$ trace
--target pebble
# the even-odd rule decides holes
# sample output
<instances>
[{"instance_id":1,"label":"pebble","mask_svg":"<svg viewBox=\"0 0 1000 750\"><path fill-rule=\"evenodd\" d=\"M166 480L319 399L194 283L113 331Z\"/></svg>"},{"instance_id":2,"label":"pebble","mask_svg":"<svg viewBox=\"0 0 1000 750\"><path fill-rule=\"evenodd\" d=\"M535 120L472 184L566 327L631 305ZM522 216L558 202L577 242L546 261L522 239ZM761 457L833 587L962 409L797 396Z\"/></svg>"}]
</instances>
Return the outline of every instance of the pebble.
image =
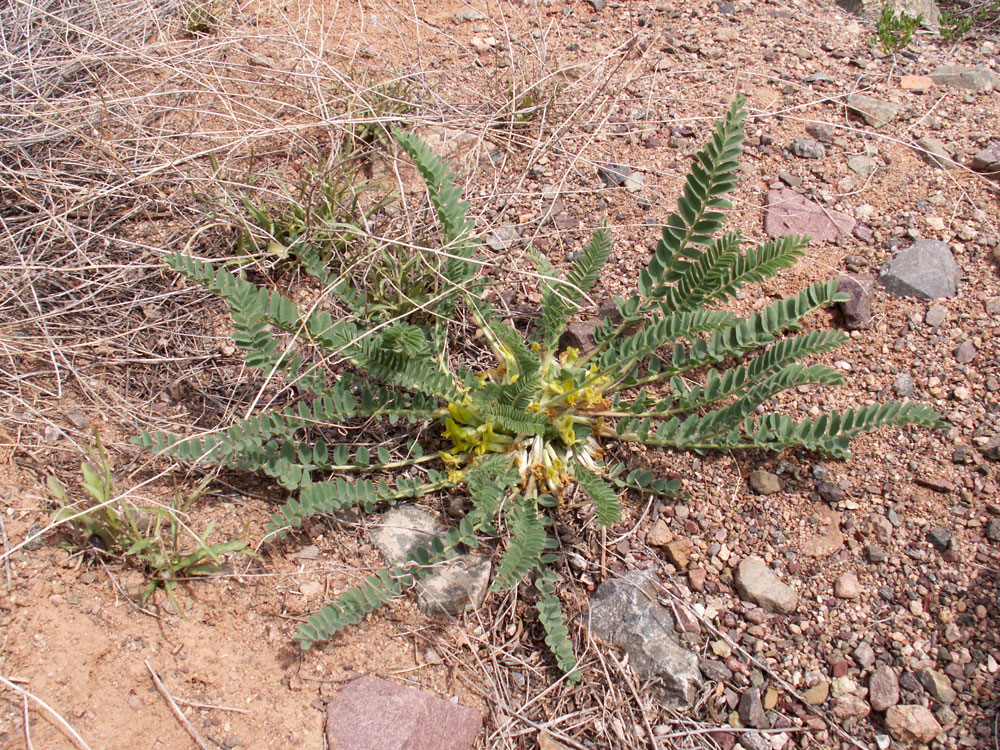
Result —
<instances>
[{"instance_id":1,"label":"pebble","mask_svg":"<svg viewBox=\"0 0 1000 750\"><path fill-rule=\"evenodd\" d=\"M793 142L791 150L794 155L803 158L817 159L826 157L826 152L823 144L815 140L801 137L796 137Z\"/></svg>"},{"instance_id":2,"label":"pebble","mask_svg":"<svg viewBox=\"0 0 1000 750\"><path fill-rule=\"evenodd\" d=\"M829 695L830 689L830 682L822 681L813 686L803 693L803 699L811 705L820 705L826 701Z\"/></svg>"},{"instance_id":3,"label":"pebble","mask_svg":"<svg viewBox=\"0 0 1000 750\"><path fill-rule=\"evenodd\" d=\"M741 596L746 599L751 599L768 611L780 614L788 614L794 611L798 603L798 596L794 589L782 582L761 558L752 556L742 559L736 570L736 584Z\"/></svg>"},{"instance_id":4,"label":"pebble","mask_svg":"<svg viewBox=\"0 0 1000 750\"><path fill-rule=\"evenodd\" d=\"M824 481L819 484L817 488L818 493L821 499L830 504L836 504L844 501L846 497L846 493L844 489L835 483Z\"/></svg>"},{"instance_id":5,"label":"pebble","mask_svg":"<svg viewBox=\"0 0 1000 750\"><path fill-rule=\"evenodd\" d=\"M875 653L868 641L863 641L852 651L852 656L855 662L861 667L866 669L872 666L875 661Z\"/></svg>"},{"instance_id":6,"label":"pebble","mask_svg":"<svg viewBox=\"0 0 1000 750\"><path fill-rule=\"evenodd\" d=\"M855 599L859 597L861 593L861 588L857 576L852 572L845 572L838 577L835 582L834 591L835 596L840 599Z\"/></svg>"},{"instance_id":7,"label":"pebble","mask_svg":"<svg viewBox=\"0 0 1000 750\"><path fill-rule=\"evenodd\" d=\"M929 307L929 308L924 318L926 324L933 328L937 328L947 319L948 311L946 307L942 305L937 304Z\"/></svg>"},{"instance_id":8,"label":"pebble","mask_svg":"<svg viewBox=\"0 0 1000 750\"><path fill-rule=\"evenodd\" d=\"M915 394L915 389L912 377L909 373L901 373L896 379L893 385L893 390L896 395L900 397L911 397Z\"/></svg>"},{"instance_id":9,"label":"pebble","mask_svg":"<svg viewBox=\"0 0 1000 750\"><path fill-rule=\"evenodd\" d=\"M943 552L950 548L952 540L952 531L948 528L943 527L934 529L927 534L927 539L936 550Z\"/></svg>"},{"instance_id":10,"label":"pebble","mask_svg":"<svg viewBox=\"0 0 1000 750\"><path fill-rule=\"evenodd\" d=\"M758 494L765 495L770 495L779 492L783 489L783 484L778 476L765 470L759 469L750 474L748 482L752 490Z\"/></svg>"},{"instance_id":11,"label":"pebble","mask_svg":"<svg viewBox=\"0 0 1000 750\"><path fill-rule=\"evenodd\" d=\"M956 361L962 364L966 364L972 362L976 357L978 353L974 344L971 340L967 340L958 346L955 352Z\"/></svg>"},{"instance_id":12,"label":"pebble","mask_svg":"<svg viewBox=\"0 0 1000 750\"><path fill-rule=\"evenodd\" d=\"M855 94L848 97L847 104L850 110L859 115L871 126L878 129L895 120L899 112L899 104L879 100L863 94Z\"/></svg>"},{"instance_id":13,"label":"pebble","mask_svg":"<svg viewBox=\"0 0 1000 750\"><path fill-rule=\"evenodd\" d=\"M891 667L883 665L875 669L869 679L869 701L873 710L881 712L898 703L900 695L898 678L895 672Z\"/></svg>"},{"instance_id":14,"label":"pebble","mask_svg":"<svg viewBox=\"0 0 1000 750\"><path fill-rule=\"evenodd\" d=\"M887 558L887 552L884 548L877 545L867 545L865 549L866 555L869 561L873 564L880 564L885 562Z\"/></svg>"},{"instance_id":15,"label":"pebble","mask_svg":"<svg viewBox=\"0 0 1000 750\"><path fill-rule=\"evenodd\" d=\"M741 722L746 726L758 728L769 728L769 722L762 704L760 690L755 687L745 690L742 694L738 706L738 712Z\"/></svg>"},{"instance_id":16,"label":"pebble","mask_svg":"<svg viewBox=\"0 0 1000 750\"><path fill-rule=\"evenodd\" d=\"M957 697L957 693L953 688L950 680L945 674L929 668L925 668L920 670L917 674L917 678L921 685L934 699L943 704L951 704Z\"/></svg>"}]
</instances>

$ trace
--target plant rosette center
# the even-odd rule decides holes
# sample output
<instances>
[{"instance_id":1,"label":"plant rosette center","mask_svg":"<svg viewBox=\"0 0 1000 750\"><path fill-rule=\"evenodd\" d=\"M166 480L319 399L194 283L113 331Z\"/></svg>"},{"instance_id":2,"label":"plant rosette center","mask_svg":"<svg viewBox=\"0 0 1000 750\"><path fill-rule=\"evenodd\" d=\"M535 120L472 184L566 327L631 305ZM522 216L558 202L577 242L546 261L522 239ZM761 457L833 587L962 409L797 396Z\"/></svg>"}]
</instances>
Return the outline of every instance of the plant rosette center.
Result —
<instances>
[{"instance_id":1,"label":"plant rosette center","mask_svg":"<svg viewBox=\"0 0 1000 750\"><path fill-rule=\"evenodd\" d=\"M550 492L559 496L573 479L572 468L576 462L593 471L598 471L603 452L597 439L604 419L591 413L609 407L603 391L612 384L612 378L599 372L596 366L580 363L579 351L571 347L540 367L535 397L524 408L525 413L545 417L544 429L525 433L505 425L476 404L489 403L494 387L515 385L521 376L512 357L505 357L502 366L479 375L477 385L466 396L462 403L449 403L443 436L451 441L451 448L439 454L454 474L486 453L509 453L525 487Z\"/></svg>"}]
</instances>

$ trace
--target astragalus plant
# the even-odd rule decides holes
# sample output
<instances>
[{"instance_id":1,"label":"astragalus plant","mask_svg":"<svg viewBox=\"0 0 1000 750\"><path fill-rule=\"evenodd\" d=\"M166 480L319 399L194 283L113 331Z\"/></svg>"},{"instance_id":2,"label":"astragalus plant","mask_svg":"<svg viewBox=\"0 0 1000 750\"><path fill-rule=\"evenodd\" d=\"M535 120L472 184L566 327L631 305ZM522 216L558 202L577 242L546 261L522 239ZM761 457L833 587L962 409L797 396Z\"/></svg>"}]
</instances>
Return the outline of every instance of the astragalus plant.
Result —
<instances>
[{"instance_id":1,"label":"astragalus plant","mask_svg":"<svg viewBox=\"0 0 1000 750\"><path fill-rule=\"evenodd\" d=\"M745 112L738 97L692 165L676 213L670 216L649 265L639 273L636 296L617 300L618 315L597 327L595 348L585 353L559 345L560 337L598 279L612 245L609 231L599 230L563 279L539 254L534 257L543 286L539 321L526 334L500 319L485 299L490 280L479 276L473 225L448 167L412 134L397 132L394 137L420 171L442 230L446 290L435 302L439 321L462 313L473 320L495 361L489 370L454 364L446 322L418 326L404 320L374 327L360 319L334 319L328 312L305 312L288 299L193 258L174 255L169 265L224 298L232 313L237 343L246 350L247 364L296 383L300 396L294 405L245 420L218 434L191 440L163 433L140 437L144 446L189 460L266 472L293 493L272 519L273 530L285 532L315 514L359 506L367 511L425 495L466 493L472 508L460 523L405 563L380 571L309 618L296 635L304 649L335 634L400 593L433 564L498 536L502 550L492 585L494 591L510 590L531 575L539 593L537 610L560 668L572 672L576 663L556 593L556 544L551 511L574 484L593 501L597 525L618 524L623 491L674 494L681 484L610 462L606 447L614 441L696 451L803 448L843 458L856 434L884 426L939 423L938 415L919 403L887 403L797 420L762 409L774 395L798 386L840 384L843 376L826 366L800 362L833 349L845 339L839 331L795 332L806 315L839 299L835 281L816 283L743 319L721 308L744 284L762 281L801 257L807 238L790 236L741 250L739 233L720 233L736 182ZM327 427L375 419L431 424L425 443L412 439L401 448L332 445L323 438ZM324 356L349 363L335 379L319 364ZM340 283L331 291L363 310L355 289Z\"/></svg>"}]
</instances>

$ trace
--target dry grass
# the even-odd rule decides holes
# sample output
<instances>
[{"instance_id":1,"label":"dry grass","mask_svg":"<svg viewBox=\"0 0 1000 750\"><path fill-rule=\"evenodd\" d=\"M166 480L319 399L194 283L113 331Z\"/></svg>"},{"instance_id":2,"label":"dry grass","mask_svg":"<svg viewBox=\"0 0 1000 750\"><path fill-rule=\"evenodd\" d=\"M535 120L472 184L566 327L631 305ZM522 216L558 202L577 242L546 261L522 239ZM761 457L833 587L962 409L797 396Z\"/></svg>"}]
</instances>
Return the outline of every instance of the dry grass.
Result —
<instances>
[{"instance_id":1,"label":"dry grass","mask_svg":"<svg viewBox=\"0 0 1000 750\"><path fill-rule=\"evenodd\" d=\"M529 154L519 180L511 184L478 174L475 160L466 169L476 208L489 216L492 203L524 194L526 170L553 149L564 147L570 125L585 118L600 128L639 68L631 43L612 50L576 84L581 72L551 70L541 41L532 49L515 49L523 65L513 66L505 95L489 101L470 89L456 97L429 82L419 64L404 76L377 67L363 50L305 31L297 19L274 16L275 22L259 29L234 10L210 34L189 33L182 4L174 0L12 0L0 10L0 381L0 423L8 452L36 470L55 459L58 469L75 471L78 455L40 457L38 452L67 436L78 445L88 441L89 422L107 420L107 446L135 455L124 440L143 427L181 430L225 425L261 399L260 383L218 350L226 332L215 302L163 272L161 255L179 248L218 259L230 258L244 215L238 195L250 189L259 201L283 200L282 180L295 181L314 154L331 156L358 125L392 123L375 104L376 86L403 81L420 110L404 115L409 123L433 123L471 133L478 145ZM537 634L525 631L516 594L510 594L466 630L467 642L431 644L492 710L483 747L520 748L543 729L569 747L714 747L704 724L666 712L617 654L586 641L586 628L573 627L588 679L576 687L557 681ZM164 405L180 399L190 406L194 424L174 422ZM699 705L718 707L714 685L707 685ZM569 153L580 153L591 139L578 133ZM583 164L574 159L560 186ZM133 468L133 475L149 477L146 467ZM256 270L265 276L273 270L265 262ZM415 229L404 216L401 232ZM582 604L586 592L571 594ZM471 81L459 78L458 92Z\"/></svg>"}]
</instances>

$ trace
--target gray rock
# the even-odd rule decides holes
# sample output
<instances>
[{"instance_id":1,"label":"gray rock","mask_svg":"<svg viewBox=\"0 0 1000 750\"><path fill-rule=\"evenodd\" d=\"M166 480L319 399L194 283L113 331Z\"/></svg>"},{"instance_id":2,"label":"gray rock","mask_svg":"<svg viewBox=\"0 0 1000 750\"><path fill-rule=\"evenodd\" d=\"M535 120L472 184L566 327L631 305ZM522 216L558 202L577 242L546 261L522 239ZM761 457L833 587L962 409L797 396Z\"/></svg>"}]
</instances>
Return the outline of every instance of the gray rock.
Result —
<instances>
[{"instance_id":1,"label":"gray rock","mask_svg":"<svg viewBox=\"0 0 1000 750\"><path fill-rule=\"evenodd\" d=\"M817 487L817 491L821 499L830 504L834 504L842 502L846 499L846 493L844 489L835 483L827 481L822 481Z\"/></svg>"},{"instance_id":2,"label":"gray rock","mask_svg":"<svg viewBox=\"0 0 1000 750\"><path fill-rule=\"evenodd\" d=\"M930 531L927 535L928 540L934 548L940 552L944 552L951 546L952 538L952 532L950 528L942 527Z\"/></svg>"},{"instance_id":3,"label":"gray rock","mask_svg":"<svg viewBox=\"0 0 1000 750\"><path fill-rule=\"evenodd\" d=\"M1000 519L994 518L987 523L985 534L988 540L994 542L1000 542Z\"/></svg>"},{"instance_id":4,"label":"gray rock","mask_svg":"<svg viewBox=\"0 0 1000 750\"><path fill-rule=\"evenodd\" d=\"M884 711L898 703L900 695L898 678L895 672L891 667L883 665L875 669L869 679L869 701L874 711Z\"/></svg>"},{"instance_id":5,"label":"gray rock","mask_svg":"<svg viewBox=\"0 0 1000 750\"><path fill-rule=\"evenodd\" d=\"M743 598L752 600L768 611L780 614L788 614L794 611L797 605L797 594L794 589L782 582L760 557L751 556L742 559L737 568L736 577L737 590Z\"/></svg>"},{"instance_id":6,"label":"gray rock","mask_svg":"<svg viewBox=\"0 0 1000 750\"><path fill-rule=\"evenodd\" d=\"M433 616L456 616L469 609L479 608L486 595L491 571L489 558L479 555L468 554L459 556L435 567L433 571L416 584L418 608L426 614ZM447 530L435 517L413 506L403 506L387 511L378 527L371 532L371 538L389 565L404 563L417 548L429 546L434 538L443 534Z\"/></svg>"},{"instance_id":7,"label":"gray rock","mask_svg":"<svg viewBox=\"0 0 1000 750\"><path fill-rule=\"evenodd\" d=\"M871 667L875 661L875 654L870 644L866 641L862 641L852 652L852 657L857 664L864 669Z\"/></svg>"},{"instance_id":8,"label":"gray rock","mask_svg":"<svg viewBox=\"0 0 1000 750\"><path fill-rule=\"evenodd\" d=\"M975 67L971 66L948 65L939 67L929 74L937 85L948 86L956 88L972 90L978 92L989 92L1000 85L1000 77L987 68L979 66Z\"/></svg>"},{"instance_id":9,"label":"gray rock","mask_svg":"<svg viewBox=\"0 0 1000 750\"><path fill-rule=\"evenodd\" d=\"M771 743L763 733L756 731L741 732L738 741L739 746L747 750L773 750Z\"/></svg>"},{"instance_id":10,"label":"gray rock","mask_svg":"<svg viewBox=\"0 0 1000 750\"><path fill-rule=\"evenodd\" d=\"M795 234L808 236L815 241L834 239L840 234L850 234L856 223L853 217L838 211L824 208L791 190L784 188L779 190L769 190L766 199L767 205L764 222L765 230L770 237L782 237Z\"/></svg>"},{"instance_id":11,"label":"gray rock","mask_svg":"<svg viewBox=\"0 0 1000 750\"><path fill-rule=\"evenodd\" d=\"M929 307L924 319L926 324L933 328L939 327L947 318L948 311L946 307L942 305L933 305Z\"/></svg>"},{"instance_id":12,"label":"gray rock","mask_svg":"<svg viewBox=\"0 0 1000 750\"><path fill-rule=\"evenodd\" d=\"M915 392L915 388L912 377L909 373L901 373L896 379L893 385L893 390L897 396L904 397L912 397Z\"/></svg>"},{"instance_id":13,"label":"gray rock","mask_svg":"<svg viewBox=\"0 0 1000 750\"><path fill-rule=\"evenodd\" d=\"M891 294L898 297L913 296L921 299L932 300L957 296L961 272L947 243L938 240L922 239L915 242L910 247L900 251L882 266L877 280Z\"/></svg>"},{"instance_id":14,"label":"gray rock","mask_svg":"<svg viewBox=\"0 0 1000 750\"><path fill-rule=\"evenodd\" d=\"M1000 434L990 439L981 449L984 456L991 461L996 461L1000 460Z\"/></svg>"},{"instance_id":15,"label":"gray rock","mask_svg":"<svg viewBox=\"0 0 1000 750\"><path fill-rule=\"evenodd\" d=\"M961 364L966 364L974 360L978 353L974 343L970 340L966 340L959 345L955 351L955 359Z\"/></svg>"},{"instance_id":16,"label":"gray rock","mask_svg":"<svg viewBox=\"0 0 1000 750\"><path fill-rule=\"evenodd\" d=\"M937 139L929 137L923 137L916 140L917 151L918 155L925 161L930 164L945 169L953 169L960 166L954 159L951 153L943 142Z\"/></svg>"},{"instance_id":17,"label":"gray rock","mask_svg":"<svg viewBox=\"0 0 1000 750\"><path fill-rule=\"evenodd\" d=\"M454 23L459 24L478 21L488 20L489 16L484 12L474 8L466 7L456 13L453 18Z\"/></svg>"},{"instance_id":18,"label":"gray rock","mask_svg":"<svg viewBox=\"0 0 1000 750\"><path fill-rule=\"evenodd\" d=\"M811 123L805 127L807 133L821 143L831 143L836 130L833 124L827 123Z\"/></svg>"},{"instance_id":19,"label":"gray rock","mask_svg":"<svg viewBox=\"0 0 1000 750\"><path fill-rule=\"evenodd\" d=\"M602 641L626 649L633 669L641 680L656 680L663 704L668 708L685 709L692 705L702 681L697 655L681 646L673 636L674 623L670 612L657 601L657 586L655 574L651 571L631 571L622 578L610 579L600 585L591 600L588 615L589 626L594 636Z\"/></svg>"},{"instance_id":20,"label":"gray rock","mask_svg":"<svg viewBox=\"0 0 1000 750\"><path fill-rule=\"evenodd\" d=\"M856 155L849 158L847 162L848 167L857 174L862 177L867 177L877 171L878 167L875 161L872 157L865 155Z\"/></svg>"},{"instance_id":21,"label":"gray rock","mask_svg":"<svg viewBox=\"0 0 1000 750\"><path fill-rule=\"evenodd\" d=\"M849 109L859 115L863 120L876 129L881 128L895 120L899 111L899 104L879 100L863 94L855 94L848 97L847 102Z\"/></svg>"},{"instance_id":22,"label":"gray rock","mask_svg":"<svg viewBox=\"0 0 1000 750\"><path fill-rule=\"evenodd\" d=\"M605 0L586 0L592 7L595 12L599 12L604 9L605 4Z\"/></svg>"},{"instance_id":23,"label":"gray rock","mask_svg":"<svg viewBox=\"0 0 1000 750\"><path fill-rule=\"evenodd\" d=\"M929 668L923 668L917 674L917 679L924 688L934 699L943 704L951 704L957 698L957 694L951 684L950 680L945 674Z\"/></svg>"},{"instance_id":24,"label":"gray rock","mask_svg":"<svg viewBox=\"0 0 1000 750\"><path fill-rule=\"evenodd\" d=\"M626 165L610 163L598 167L598 175L606 187L620 187L625 185L627 180L632 173L632 168Z\"/></svg>"},{"instance_id":25,"label":"gray rock","mask_svg":"<svg viewBox=\"0 0 1000 750\"><path fill-rule=\"evenodd\" d=\"M782 482L778 476L770 472L760 469L751 473L748 482L752 490L758 494L765 495L775 494L783 489Z\"/></svg>"},{"instance_id":26,"label":"gray rock","mask_svg":"<svg viewBox=\"0 0 1000 750\"><path fill-rule=\"evenodd\" d=\"M808 158L817 159L826 157L825 148L822 143L811 139L800 137L796 137L793 141L791 149L793 154L801 158Z\"/></svg>"},{"instance_id":27,"label":"gray rock","mask_svg":"<svg viewBox=\"0 0 1000 750\"><path fill-rule=\"evenodd\" d=\"M477 710L444 700L425 692L386 681L372 675L350 681L327 707L326 728L327 746L333 750L470 750L482 727L482 716Z\"/></svg>"},{"instance_id":28,"label":"gray rock","mask_svg":"<svg viewBox=\"0 0 1000 750\"><path fill-rule=\"evenodd\" d=\"M769 728L769 723L761 699L760 690L755 687L747 689L743 692L740 698L737 710L741 721L746 726L758 728Z\"/></svg>"},{"instance_id":29,"label":"gray rock","mask_svg":"<svg viewBox=\"0 0 1000 750\"><path fill-rule=\"evenodd\" d=\"M875 280L873 276L867 274L861 275L841 274L837 276L838 292L844 292L851 296L846 302L837 303L844 317L845 327L849 330L855 330L867 328L871 324L872 316L872 304L874 296Z\"/></svg>"},{"instance_id":30,"label":"gray rock","mask_svg":"<svg viewBox=\"0 0 1000 750\"><path fill-rule=\"evenodd\" d=\"M973 158L970 165L973 170L986 173L990 175L1000 175L1000 140L992 143L984 149L977 153Z\"/></svg>"},{"instance_id":31,"label":"gray rock","mask_svg":"<svg viewBox=\"0 0 1000 750\"><path fill-rule=\"evenodd\" d=\"M710 680L722 683L726 683L733 677L733 673L723 662L712 659L702 658L699 662L699 668L704 676Z\"/></svg>"},{"instance_id":32,"label":"gray rock","mask_svg":"<svg viewBox=\"0 0 1000 750\"><path fill-rule=\"evenodd\" d=\"M515 225L505 224L492 231L487 234L486 241L489 248L497 252L503 251L515 246L520 241L521 237L520 232Z\"/></svg>"},{"instance_id":33,"label":"gray rock","mask_svg":"<svg viewBox=\"0 0 1000 750\"><path fill-rule=\"evenodd\" d=\"M867 558L871 564L880 564L885 562L888 556L886 551L883 547L876 545L867 545L865 549Z\"/></svg>"}]
</instances>

